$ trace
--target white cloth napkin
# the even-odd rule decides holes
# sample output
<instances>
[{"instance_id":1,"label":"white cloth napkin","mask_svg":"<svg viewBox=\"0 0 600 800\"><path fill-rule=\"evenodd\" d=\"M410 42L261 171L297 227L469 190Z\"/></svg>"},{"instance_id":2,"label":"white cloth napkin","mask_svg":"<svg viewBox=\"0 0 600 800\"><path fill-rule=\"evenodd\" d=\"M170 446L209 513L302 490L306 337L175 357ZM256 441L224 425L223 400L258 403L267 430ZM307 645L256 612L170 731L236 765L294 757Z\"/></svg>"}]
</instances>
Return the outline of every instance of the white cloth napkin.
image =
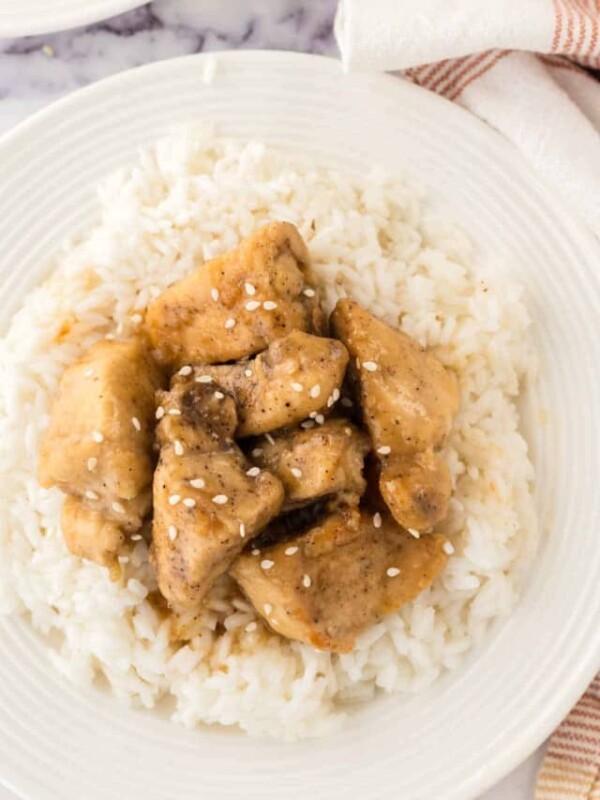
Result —
<instances>
[{"instance_id":1,"label":"white cloth napkin","mask_svg":"<svg viewBox=\"0 0 600 800\"><path fill-rule=\"evenodd\" d=\"M600 69L600 0L410 0L340 0L336 22L336 34L345 70L403 70L406 78L459 103L483 119L510 139L545 178L584 217L596 234L600 237L600 82L578 64Z\"/></svg>"}]
</instances>

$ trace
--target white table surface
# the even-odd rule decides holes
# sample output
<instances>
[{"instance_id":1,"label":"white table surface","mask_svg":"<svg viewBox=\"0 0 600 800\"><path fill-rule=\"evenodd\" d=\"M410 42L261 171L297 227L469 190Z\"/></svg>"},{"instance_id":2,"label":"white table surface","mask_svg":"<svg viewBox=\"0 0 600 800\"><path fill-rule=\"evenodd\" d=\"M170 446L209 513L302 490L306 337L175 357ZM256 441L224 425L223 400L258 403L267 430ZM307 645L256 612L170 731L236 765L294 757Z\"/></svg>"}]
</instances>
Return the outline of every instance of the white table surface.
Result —
<instances>
[{"instance_id":1,"label":"white table surface","mask_svg":"<svg viewBox=\"0 0 600 800\"><path fill-rule=\"evenodd\" d=\"M195 52L239 48L267 48L333 54L336 50L332 34L332 21L337 0L156 0L146 6L90 27L55 35L0 41L0 133L4 133L33 112L72 90L117 71L156 60ZM543 753L541 749L479 800L532 800L535 777ZM0 786L0 800L16 800L16 795Z\"/></svg>"}]
</instances>

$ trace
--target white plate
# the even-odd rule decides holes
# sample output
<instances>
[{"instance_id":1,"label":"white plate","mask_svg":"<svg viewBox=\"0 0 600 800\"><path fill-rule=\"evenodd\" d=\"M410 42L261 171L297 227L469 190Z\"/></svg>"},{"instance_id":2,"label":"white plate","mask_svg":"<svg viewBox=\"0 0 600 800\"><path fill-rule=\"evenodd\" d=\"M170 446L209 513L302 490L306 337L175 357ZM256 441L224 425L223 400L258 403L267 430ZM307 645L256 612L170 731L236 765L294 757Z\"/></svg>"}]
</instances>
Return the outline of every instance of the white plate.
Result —
<instances>
[{"instance_id":1,"label":"white plate","mask_svg":"<svg viewBox=\"0 0 600 800\"><path fill-rule=\"evenodd\" d=\"M146 800L351 798L419 800L455 800L475 797L532 751L568 711L600 664L600 446L597 416L600 407L599 251L596 241L532 173L508 144L474 117L434 95L389 76L342 76L337 62L310 56L249 52L219 54L214 84L203 84L206 56L195 56L141 68L101 82L62 101L21 126L0 143L0 274L6 278L0 300L3 322L42 273L44 263L63 237L87 225L94 210L94 187L108 171L131 161L137 147L152 142L172 125L201 119L216 121L225 134L258 138L313 152L333 165L364 170L375 163L413 173L480 244L483 258L493 254L503 259L524 283L544 365L540 393L547 420L545 425L534 416L541 406L530 403L529 433L539 474L538 505L547 535L526 591L516 610L465 667L409 701L385 696L357 713L340 735L290 746L214 729L190 732L151 715L128 711L100 693L84 694L62 681L49 664L43 648L24 620L0 621L0 776L25 796L37 800Z\"/></svg>"},{"instance_id":2,"label":"white plate","mask_svg":"<svg viewBox=\"0 0 600 800\"><path fill-rule=\"evenodd\" d=\"M0 37L10 37L36 35L70 29L108 18L143 4L148 0L0 0Z\"/></svg>"}]
</instances>

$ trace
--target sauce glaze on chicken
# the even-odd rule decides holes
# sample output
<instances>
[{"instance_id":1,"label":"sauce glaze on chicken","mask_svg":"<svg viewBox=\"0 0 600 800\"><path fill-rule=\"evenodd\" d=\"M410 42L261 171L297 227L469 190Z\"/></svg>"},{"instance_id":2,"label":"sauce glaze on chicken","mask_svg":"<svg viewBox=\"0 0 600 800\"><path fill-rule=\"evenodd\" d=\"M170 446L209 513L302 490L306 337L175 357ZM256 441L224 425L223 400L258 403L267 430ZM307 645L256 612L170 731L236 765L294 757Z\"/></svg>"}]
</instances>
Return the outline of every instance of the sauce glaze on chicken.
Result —
<instances>
[{"instance_id":1,"label":"sauce glaze on chicken","mask_svg":"<svg viewBox=\"0 0 600 800\"><path fill-rule=\"evenodd\" d=\"M329 322L320 304L307 247L293 225L275 221L254 233L233 251L198 267L192 274L171 286L148 306L143 334L129 342L98 342L64 372L40 454L39 475L42 486L58 486L66 493L61 522L66 544L73 553L108 568L119 579L119 560L145 522L151 524L151 557L161 593L175 620L197 617L214 580L226 573L235 579L267 626L280 635L335 652L351 651L359 632L416 597L440 575L452 547L436 529L446 516L452 488L450 473L439 454L458 408L457 380L433 355L401 331L381 321L350 298L339 300Z\"/></svg>"}]
</instances>

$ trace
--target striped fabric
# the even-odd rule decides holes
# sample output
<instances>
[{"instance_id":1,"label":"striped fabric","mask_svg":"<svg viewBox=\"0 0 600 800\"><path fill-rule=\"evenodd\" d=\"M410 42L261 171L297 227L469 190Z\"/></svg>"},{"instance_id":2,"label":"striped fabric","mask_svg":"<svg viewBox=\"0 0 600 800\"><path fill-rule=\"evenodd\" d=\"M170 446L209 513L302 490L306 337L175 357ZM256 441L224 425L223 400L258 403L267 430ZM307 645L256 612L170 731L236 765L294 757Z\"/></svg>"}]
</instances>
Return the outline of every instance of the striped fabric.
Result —
<instances>
[{"instance_id":1,"label":"striped fabric","mask_svg":"<svg viewBox=\"0 0 600 800\"><path fill-rule=\"evenodd\" d=\"M598 675L583 697L551 737L547 752L539 773L534 800L600 800L600 675Z\"/></svg>"}]
</instances>

